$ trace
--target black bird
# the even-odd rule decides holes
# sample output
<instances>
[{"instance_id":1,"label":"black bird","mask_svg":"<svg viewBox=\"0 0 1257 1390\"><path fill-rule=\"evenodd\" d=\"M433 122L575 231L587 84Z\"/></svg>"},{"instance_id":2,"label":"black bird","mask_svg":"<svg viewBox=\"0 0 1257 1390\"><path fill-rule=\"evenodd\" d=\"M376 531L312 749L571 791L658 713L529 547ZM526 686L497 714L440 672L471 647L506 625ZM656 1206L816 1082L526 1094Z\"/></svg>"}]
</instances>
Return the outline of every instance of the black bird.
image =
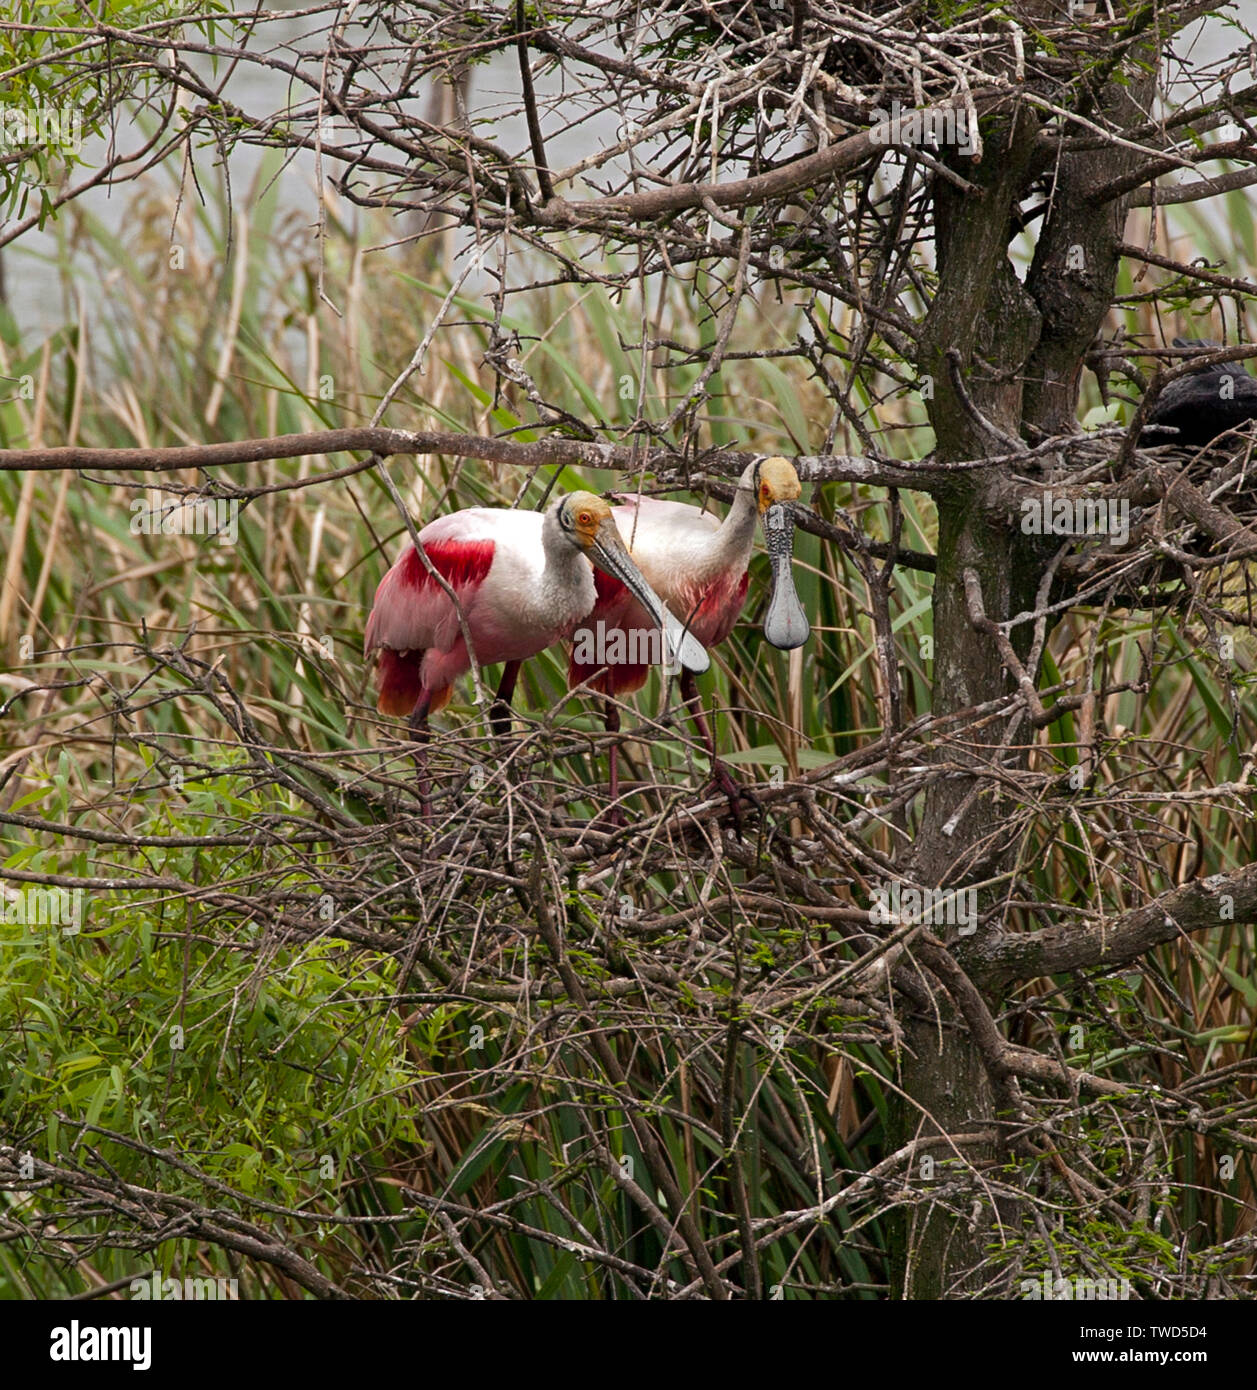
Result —
<instances>
[{"instance_id":1,"label":"black bird","mask_svg":"<svg viewBox=\"0 0 1257 1390\"><path fill-rule=\"evenodd\" d=\"M1239 361L1204 366L1172 381L1163 389L1149 413L1147 425L1174 426L1178 433L1144 431L1140 442L1147 445L1167 443L1197 447L1205 446L1222 433L1257 417L1257 381ZM1191 340L1175 337L1172 344L1177 348L1199 348L1202 352L1216 350L1222 346L1209 340Z\"/></svg>"}]
</instances>

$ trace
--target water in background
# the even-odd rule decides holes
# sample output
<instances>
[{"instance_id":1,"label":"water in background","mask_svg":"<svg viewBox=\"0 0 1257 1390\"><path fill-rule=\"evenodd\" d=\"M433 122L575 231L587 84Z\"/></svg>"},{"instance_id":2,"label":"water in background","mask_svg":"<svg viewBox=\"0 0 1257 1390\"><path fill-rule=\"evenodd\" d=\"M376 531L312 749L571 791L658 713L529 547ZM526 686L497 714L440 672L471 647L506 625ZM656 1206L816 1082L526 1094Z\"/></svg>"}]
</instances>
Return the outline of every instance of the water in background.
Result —
<instances>
[{"instance_id":1,"label":"water in background","mask_svg":"<svg viewBox=\"0 0 1257 1390\"><path fill-rule=\"evenodd\" d=\"M57 273L57 238L53 229L32 230L3 251L8 302L28 346L78 315L72 296L82 296L89 315L103 310L108 295L85 262L72 287ZM528 141L523 119L509 114L519 105L519 77L515 53L508 52L473 70L470 106L478 116L502 113L494 141L527 159ZM598 147L616 141L620 117L606 109L582 115L569 109L564 126L547 126L546 143L553 167L572 165ZM239 64L223 94L251 115L273 114L294 98L306 101L309 88L292 92L287 75L252 63ZM314 153L301 151L287 162L270 191L282 211L306 214L314 238L318 217ZM1222 18L1210 15L1185 33L1177 50L1200 64L1211 63L1237 45L1239 34ZM136 184L123 182L117 189L95 188L82 195L81 203L112 234L124 238L126 213L136 194ZM322 30L306 34L307 19L294 17L267 24L259 49L274 50L286 45L299 50L322 51ZM230 155L230 177L237 194L251 186L265 152L242 144ZM198 174L207 186L224 178L214 150L202 147L197 153ZM1232 8L1238 21L1250 27L1257 23L1257 0L1239 0ZM87 167L77 170L76 182L85 178L104 154L104 142L95 141L86 146ZM535 75L539 98L559 89L560 75L552 72ZM1202 94L1184 86L1181 100L1202 100ZM121 130L119 142L136 141L137 131ZM401 238L410 230L399 218L396 233ZM1235 273L1247 273L1249 266L1233 266ZM184 197L196 197L190 181ZM415 102L415 115L424 103Z\"/></svg>"}]
</instances>

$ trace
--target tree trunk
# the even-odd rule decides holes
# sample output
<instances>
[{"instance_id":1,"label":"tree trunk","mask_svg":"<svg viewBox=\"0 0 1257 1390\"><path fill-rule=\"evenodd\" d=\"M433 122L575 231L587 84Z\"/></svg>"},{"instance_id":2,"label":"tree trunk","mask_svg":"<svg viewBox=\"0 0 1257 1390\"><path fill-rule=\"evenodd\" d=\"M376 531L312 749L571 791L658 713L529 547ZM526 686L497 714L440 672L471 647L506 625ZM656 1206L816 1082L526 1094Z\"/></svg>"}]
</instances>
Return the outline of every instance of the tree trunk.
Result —
<instances>
[{"instance_id":1,"label":"tree trunk","mask_svg":"<svg viewBox=\"0 0 1257 1390\"><path fill-rule=\"evenodd\" d=\"M952 166L980 190L968 195L940 178L935 190L940 286L922 335L921 367L935 383L930 412L941 459L971 459L1007 453L1020 428L1023 370L1040 334L1039 312L1014 274L1007 250L1014 230L1009 213L1026 179L1037 124L1021 113L985 132L985 156L977 167L955 158ZM1008 691L1008 678L993 640L969 621L964 570L976 571L987 616L999 622L1022 606L1031 576L1022 572L1010 528L988 521L982 504L986 492L999 481L1000 469L959 472L950 497L939 502L938 556L933 602L935 657L933 711L945 715L1000 697ZM995 1097L975 1042L940 983L933 990L939 1014L906 1019L901 1081L905 1094L895 1138L900 1145L919 1136L995 1130ZM989 840L994 824L985 766L1001 752L1004 720L971 729L960 722L957 741L937 748L938 760L974 767L974 776L954 775L935 782L927 795L922 824L907 867L914 880L924 886L954 887L987 875L1005 847ZM900 1297L929 1300L961 1292L981 1259L989 1227L989 1205L972 1221L957 1221L954 1210L928 1202L903 1209L893 1238L891 1281ZM1000 1156L994 1142L953 1150L943 1143L929 1151L937 1182L956 1165L988 1164ZM929 1186L918 1156L910 1184Z\"/></svg>"}]
</instances>

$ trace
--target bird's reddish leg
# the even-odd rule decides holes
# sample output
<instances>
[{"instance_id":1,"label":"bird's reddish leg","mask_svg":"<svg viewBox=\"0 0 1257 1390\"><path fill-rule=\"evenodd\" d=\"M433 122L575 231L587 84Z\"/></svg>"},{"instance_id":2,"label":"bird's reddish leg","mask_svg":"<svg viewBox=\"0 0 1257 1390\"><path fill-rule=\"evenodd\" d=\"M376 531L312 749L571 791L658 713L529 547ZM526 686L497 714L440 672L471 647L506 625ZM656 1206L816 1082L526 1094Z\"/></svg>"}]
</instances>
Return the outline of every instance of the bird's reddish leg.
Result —
<instances>
[{"instance_id":1,"label":"bird's reddish leg","mask_svg":"<svg viewBox=\"0 0 1257 1390\"><path fill-rule=\"evenodd\" d=\"M623 826L624 820L622 808L618 805L619 791L618 766L619 746L618 739L612 739L609 751L609 790L611 805L604 814L608 823L614 826ZM613 700L607 700L604 704L604 725L609 734L618 734L621 726L619 711Z\"/></svg>"},{"instance_id":2,"label":"bird's reddish leg","mask_svg":"<svg viewBox=\"0 0 1257 1390\"><path fill-rule=\"evenodd\" d=\"M522 661L509 661L505 666L490 714L490 725L495 737L500 739L509 735L511 723L511 703Z\"/></svg>"},{"instance_id":3,"label":"bird's reddish leg","mask_svg":"<svg viewBox=\"0 0 1257 1390\"><path fill-rule=\"evenodd\" d=\"M714 739L706 719L694 672L682 669L680 683L683 704L687 706L711 757L714 769L716 761L716 751Z\"/></svg>"},{"instance_id":4,"label":"bird's reddish leg","mask_svg":"<svg viewBox=\"0 0 1257 1390\"><path fill-rule=\"evenodd\" d=\"M416 768L416 784L423 820L430 820L432 815L427 756L427 747L430 736L428 721L432 697L432 691L424 691L411 713L408 723L409 738L417 745L413 754Z\"/></svg>"},{"instance_id":5,"label":"bird's reddish leg","mask_svg":"<svg viewBox=\"0 0 1257 1390\"><path fill-rule=\"evenodd\" d=\"M715 742L703 710L701 697L694 672L682 669L680 680L682 700L687 707L710 756L712 776L707 789L718 789L728 798L735 821L741 827L741 814L738 802L742 796L754 801L749 791L738 784L717 756Z\"/></svg>"}]
</instances>

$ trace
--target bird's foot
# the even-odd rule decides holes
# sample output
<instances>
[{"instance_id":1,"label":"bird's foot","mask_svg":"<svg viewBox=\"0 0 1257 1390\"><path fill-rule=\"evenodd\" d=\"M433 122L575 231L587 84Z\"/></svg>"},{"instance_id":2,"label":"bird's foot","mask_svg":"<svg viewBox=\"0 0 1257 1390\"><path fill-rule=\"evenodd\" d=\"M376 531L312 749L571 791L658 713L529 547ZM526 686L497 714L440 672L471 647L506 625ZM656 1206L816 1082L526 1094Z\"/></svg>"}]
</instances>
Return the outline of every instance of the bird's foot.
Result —
<instances>
[{"instance_id":1,"label":"bird's foot","mask_svg":"<svg viewBox=\"0 0 1257 1390\"><path fill-rule=\"evenodd\" d=\"M713 757L710 777L703 790L702 794L705 798L718 792L726 796L739 838L741 837L743 828L742 809L739 803L744 800L758 809L760 805L759 799L750 788L742 785L736 781L724 763Z\"/></svg>"}]
</instances>

